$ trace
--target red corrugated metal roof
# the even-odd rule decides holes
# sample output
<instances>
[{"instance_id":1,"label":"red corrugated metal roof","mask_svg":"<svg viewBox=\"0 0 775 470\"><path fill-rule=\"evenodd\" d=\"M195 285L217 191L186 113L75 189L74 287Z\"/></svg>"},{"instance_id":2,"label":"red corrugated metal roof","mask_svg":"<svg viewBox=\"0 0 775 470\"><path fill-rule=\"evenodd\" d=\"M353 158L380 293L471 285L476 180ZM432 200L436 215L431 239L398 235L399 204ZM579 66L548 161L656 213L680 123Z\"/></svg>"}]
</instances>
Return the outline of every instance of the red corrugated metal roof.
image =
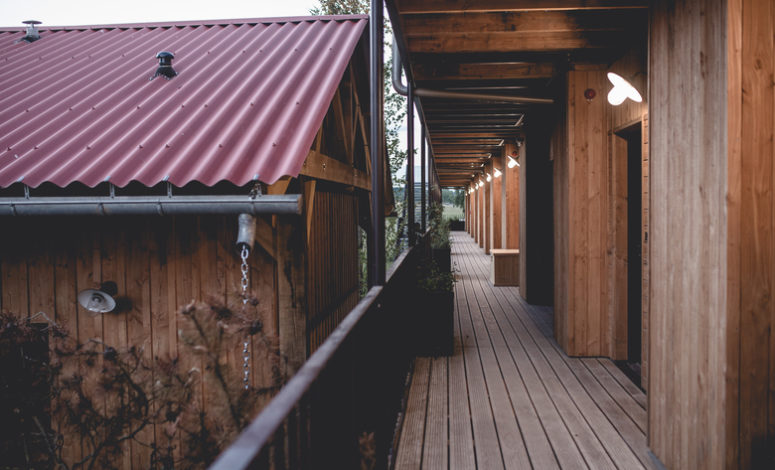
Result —
<instances>
[{"instance_id":1,"label":"red corrugated metal roof","mask_svg":"<svg viewBox=\"0 0 775 470\"><path fill-rule=\"evenodd\" d=\"M92 187L107 180L121 188L133 180L151 186L166 180L179 187L195 180L210 186L224 179L241 186L256 178L268 184L285 175L297 176L368 20L363 16L241 20L88 27L41 28L41 39L32 43L16 42L24 36L21 28L0 32L0 188L21 181L33 188L47 181L62 187L77 181ZM176 54L172 65L179 75L169 81L159 77L149 82L157 67L156 53L167 50Z\"/></svg>"}]
</instances>

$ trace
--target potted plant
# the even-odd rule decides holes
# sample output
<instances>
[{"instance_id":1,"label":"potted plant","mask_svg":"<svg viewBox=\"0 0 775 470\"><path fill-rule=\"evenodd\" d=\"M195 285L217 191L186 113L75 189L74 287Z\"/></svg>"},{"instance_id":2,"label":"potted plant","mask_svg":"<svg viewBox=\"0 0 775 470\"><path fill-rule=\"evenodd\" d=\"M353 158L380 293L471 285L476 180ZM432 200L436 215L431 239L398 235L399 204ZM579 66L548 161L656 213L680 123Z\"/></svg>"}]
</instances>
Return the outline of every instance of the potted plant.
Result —
<instances>
[{"instance_id":1,"label":"potted plant","mask_svg":"<svg viewBox=\"0 0 775 470\"><path fill-rule=\"evenodd\" d=\"M453 354L454 293L453 289L455 280L453 274L449 271L441 270L433 260L427 260L418 266L416 316L416 345L418 355L449 355Z\"/></svg>"},{"instance_id":2,"label":"potted plant","mask_svg":"<svg viewBox=\"0 0 775 470\"><path fill-rule=\"evenodd\" d=\"M451 272L451 267L450 229L449 222L443 218L443 208L441 203L433 203L430 208L430 241L433 260L436 262L440 271L445 272Z\"/></svg>"}]
</instances>

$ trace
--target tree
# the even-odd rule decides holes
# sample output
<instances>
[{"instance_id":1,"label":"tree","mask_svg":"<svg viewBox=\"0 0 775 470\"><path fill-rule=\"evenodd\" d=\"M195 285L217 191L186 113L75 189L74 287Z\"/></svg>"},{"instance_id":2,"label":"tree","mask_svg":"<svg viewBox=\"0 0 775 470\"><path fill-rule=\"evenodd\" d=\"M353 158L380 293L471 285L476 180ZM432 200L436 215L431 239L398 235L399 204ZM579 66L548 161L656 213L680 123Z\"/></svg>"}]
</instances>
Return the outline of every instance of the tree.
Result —
<instances>
[{"instance_id":1,"label":"tree","mask_svg":"<svg viewBox=\"0 0 775 470\"><path fill-rule=\"evenodd\" d=\"M390 167L392 181L394 187L403 185L405 181L397 176L398 170L404 165L407 155L406 150L401 148L399 136L399 132L403 125L406 118L406 98L396 93L392 86L391 79L392 58L389 54L385 54L384 75L383 79L384 97L385 132L386 136L386 152ZM369 14L370 9L370 2L366 0L319 0L319 5L309 10L311 15ZM384 29L385 33L385 50L390 51L392 36L389 20L385 18Z\"/></svg>"}]
</instances>

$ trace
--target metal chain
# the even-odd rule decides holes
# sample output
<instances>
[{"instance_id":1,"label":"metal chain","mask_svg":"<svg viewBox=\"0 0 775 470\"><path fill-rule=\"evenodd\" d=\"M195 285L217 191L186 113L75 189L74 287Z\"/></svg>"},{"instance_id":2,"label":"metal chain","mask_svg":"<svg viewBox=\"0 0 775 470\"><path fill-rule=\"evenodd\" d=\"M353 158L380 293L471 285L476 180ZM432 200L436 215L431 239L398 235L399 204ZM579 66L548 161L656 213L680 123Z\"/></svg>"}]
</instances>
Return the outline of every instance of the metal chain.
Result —
<instances>
[{"instance_id":1,"label":"metal chain","mask_svg":"<svg viewBox=\"0 0 775 470\"><path fill-rule=\"evenodd\" d=\"M248 300L247 291L249 280L249 266L247 261L249 254L249 248L245 245L242 246L241 257L242 261L241 268L241 276L242 299L243 305L247 304Z\"/></svg>"},{"instance_id":2,"label":"metal chain","mask_svg":"<svg viewBox=\"0 0 775 470\"><path fill-rule=\"evenodd\" d=\"M248 297L247 290L249 282L249 267L248 263L249 249L246 245L242 245L241 256L242 261L241 266L241 277L242 299L243 305L248 304ZM243 384L245 390L249 389L249 373L250 363L249 336L246 334L243 344Z\"/></svg>"}]
</instances>

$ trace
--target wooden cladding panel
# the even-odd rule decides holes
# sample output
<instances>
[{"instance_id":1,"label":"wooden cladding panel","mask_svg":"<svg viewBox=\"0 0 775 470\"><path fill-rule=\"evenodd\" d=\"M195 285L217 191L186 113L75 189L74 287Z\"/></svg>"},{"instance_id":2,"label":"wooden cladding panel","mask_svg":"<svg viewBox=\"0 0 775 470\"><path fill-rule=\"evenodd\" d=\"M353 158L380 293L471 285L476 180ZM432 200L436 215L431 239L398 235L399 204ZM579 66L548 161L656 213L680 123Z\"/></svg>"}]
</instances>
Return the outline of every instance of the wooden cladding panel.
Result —
<instances>
[{"instance_id":1,"label":"wooden cladding panel","mask_svg":"<svg viewBox=\"0 0 775 470\"><path fill-rule=\"evenodd\" d=\"M727 70L728 109L727 119L729 154L728 159L729 213L728 266L727 369L726 462L728 468L771 468L775 463L775 340L772 334L775 323L775 307L773 303L775 254L775 202L773 192L775 185L775 167L773 163L775 127L773 76L775 72L775 5L766 1L743 0L730 2L727 6L728 47Z\"/></svg>"},{"instance_id":2,"label":"wooden cladding panel","mask_svg":"<svg viewBox=\"0 0 775 470\"><path fill-rule=\"evenodd\" d=\"M15 228L0 235L1 309L25 315L43 312L68 328L79 341L102 340L111 345L143 347L147 358L175 356L186 351L178 347L178 328L182 326L179 309L191 300L226 302L233 308L241 307L239 281L239 255L235 246L237 222L235 217L216 216L181 217L113 218L108 225L105 218L19 218L4 221L4 226ZM251 276L249 294L257 296L259 303L248 313L261 316L266 334L278 335L277 267L272 257L257 246L250 255ZM76 296L82 289L97 288L108 279L118 284L118 298L128 299L130 307L126 311L95 315L79 306ZM271 364L262 362L258 345L252 344L251 380L255 387L272 387L274 378ZM144 468L150 461L150 448L128 442L119 461L122 467ZM224 359L237 374L242 370L242 342L224 353ZM211 384L204 380L195 400L207 409L211 402L218 399ZM85 450L70 436L65 436L65 458L71 462L80 457ZM142 430L141 439L149 441L156 435L158 445L165 445L163 428ZM199 360L180 356L186 367L200 367ZM95 387L98 377L87 373L84 379ZM56 234L52 237L51 227L56 227Z\"/></svg>"},{"instance_id":3,"label":"wooden cladding panel","mask_svg":"<svg viewBox=\"0 0 775 470\"><path fill-rule=\"evenodd\" d=\"M308 251L309 290L308 294L309 353L313 353L345 316L359 301L359 272L356 209L356 199L352 194L320 190L316 192L312 212L313 224L307 241Z\"/></svg>"},{"instance_id":4,"label":"wooden cladding panel","mask_svg":"<svg viewBox=\"0 0 775 470\"><path fill-rule=\"evenodd\" d=\"M519 249L520 217L520 205L519 201L520 193L519 167L509 168L507 164L508 160L504 155L503 162L503 168L504 204L504 221L505 227L504 234L505 238L503 247L509 249ZM512 143L505 143L504 150L505 155L509 155L516 149L516 145Z\"/></svg>"},{"instance_id":5,"label":"wooden cladding panel","mask_svg":"<svg viewBox=\"0 0 775 470\"><path fill-rule=\"evenodd\" d=\"M491 234L491 249L496 249L503 248L504 239L503 214L504 209L503 204L503 190L505 189L503 183L504 177L502 159L498 157L493 157L493 178L491 184L491 223L492 227ZM501 171L501 177L495 177L494 167Z\"/></svg>"},{"instance_id":6,"label":"wooden cladding panel","mask_svg":"<svg viewBox=\"0 0 775 470\"><path fill-rule=\"evenodd\" d=\"M717 469L725 467L726 406L736 406L726 400L725 347L727 339L727 281L736 275L727 271L727 200L727 103L723 99L728 89L726 63L727 46L725 1L697 1L680 2L654 1L651 12L649 83L650 216L649 261L651 267L650 288L649 426L648 435L650 448L667 468L694 468ZM750 237L762 235L758 230L751 230ZM749 184L754 185L763 181L752 178ZM757 206L749 210L764 211L764 206ZM758 187L753 194L763 195Z\"/></svg>"},{"instance_id":7,"label":"wooden cladding panel","mask_svg":"<svg viewBox=\"0 0 775 470\"><path fill-rule=\"evenodd\" d=\"M567 300L559 299L560 306L568 305L565 310L558 310L557 314L565 317L557 322L565 330L558 333L558 339L568 355L609 355L610 336L608 315L608 239L608 165L607 134L605 130L607 102L602 99L588 100L584 99L584 91L589 88L603 90L607 81L603 70L569 71L567 86L568 97L567 120L567 155L560 151L555 157L555 181L564 186L556 204L558 217L568 218L559 222L564 229L557 237L567 236L567 252L560 246L556 255L568 258L559 261L556 277L568 276L557 281L562 286L567 285ZM565 245L565 240L557 240L559 245ZM560 206L567 202L567 210Z\"/></svg>"}]
</instances>

